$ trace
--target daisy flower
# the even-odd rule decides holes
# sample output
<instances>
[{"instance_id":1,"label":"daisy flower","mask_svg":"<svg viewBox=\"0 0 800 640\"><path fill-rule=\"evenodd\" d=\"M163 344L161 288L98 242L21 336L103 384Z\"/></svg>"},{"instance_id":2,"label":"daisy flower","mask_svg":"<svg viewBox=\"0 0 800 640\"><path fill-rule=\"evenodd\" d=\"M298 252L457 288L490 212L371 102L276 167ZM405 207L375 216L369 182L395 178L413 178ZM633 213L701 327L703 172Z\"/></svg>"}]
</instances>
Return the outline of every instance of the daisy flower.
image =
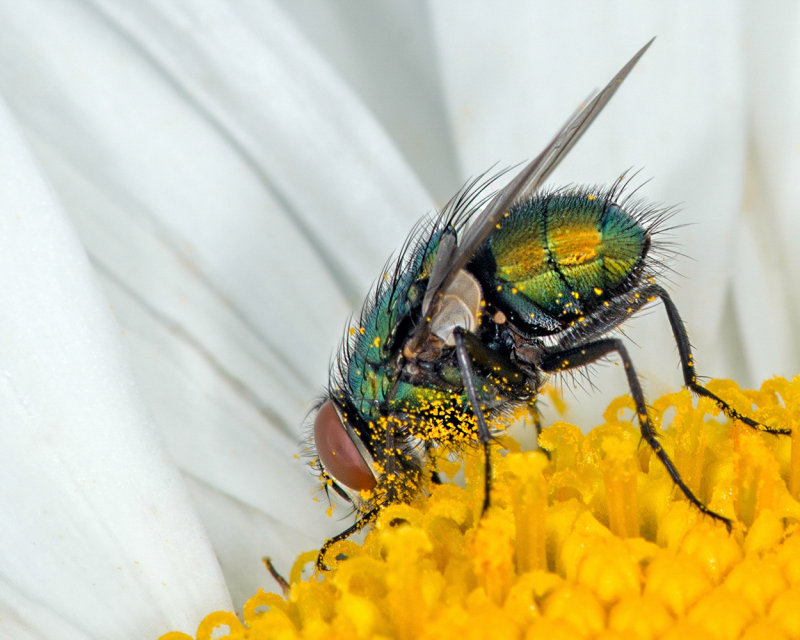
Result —
<instances>
[{"instance_id":1,"label":"daisy flower","mask_svg":"<svg viewBox=\"0 0 800 640\"><path fill-rule=\"evenodd\" d=\"M675 260L674 296L692 334L700 373L734 377L744 386L798 370L794 277L800 270L792 177L798 174L797 8L787 2L756 11L745 4L627 5L420 2L375 5L207 0L191 3L39 1L0 6L0 183L3 303L0 319L0 428L3 434L0 635L17 638L143 638L174 629L194 633L206 612L241 606L260 587L271 586L258 558L269 553L281 567L343 527L313 500L315 480L296 456L306 413L322 387L347 314L357 307L388 255L400 245L414 220L441 205L466 179L493 164L507 167L536 153L579 102L654 34L659 38L608 108L553 177L552 183L610 183L626 168L643 166L648 200L682 207L674 240L689 258ZM663 317L655 312L630 325L634 356L652 398L680 384L677 360ZM600 423L602 407L625 386L611 366L599 374L592 403L580 392L569 419L587 427Z\"/></svg>"}]
</instances>

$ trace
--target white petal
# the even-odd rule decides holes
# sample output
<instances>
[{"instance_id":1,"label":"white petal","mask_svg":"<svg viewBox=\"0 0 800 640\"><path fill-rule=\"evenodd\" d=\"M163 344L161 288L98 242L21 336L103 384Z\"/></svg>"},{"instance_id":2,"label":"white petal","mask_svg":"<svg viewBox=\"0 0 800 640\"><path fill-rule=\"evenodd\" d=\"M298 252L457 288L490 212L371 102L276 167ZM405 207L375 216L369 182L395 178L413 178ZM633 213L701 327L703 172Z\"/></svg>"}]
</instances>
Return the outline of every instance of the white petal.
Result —
<instances>
[{"instance_id":1,"label":"white petal","mask_svg":"<svg viewBox=\"0 0 800 640\"><path fill-rule=\"evenodd\" d=\"M240 501L197 479L189 478L188 486L198 506L202 520L208 523L208 532L225 575L231 578L228 582L232 598L239 609L259 588L280 593L280 587L269 575L261 559L265 556L271 557L278 571L287 578L299 551L318 549L324 539L342 531L352 524L353 519L349 512L336 510L334 517L328 519L327 527L311 527L301 531L293 520L282 520ZM307 569L310 573L314 566L310 564ZM309 496L304 496L303 501L309 500ZM287 484L293 480L287 478Z\"/></svg>"},{"instance_id":2,"label":"white petal","mask_svg":"<svg viewBox=\"0 0 800 640\"><path fill-rule=\"evenodd\" d=\"M318 49L369 108L371 112L391 134L393 140L440 206L446 203L463 181L458 169L449 120L444 103L437 57L438 52L432 31L431 15L425 2L382 3L346 3L323 0L279 0L280 4L302 30L312 45ZM259 0L248 0L249 12L264 4Z\"/></svg>"},{"instance_id":3,"label":"white petal","mask_svg":"<svg viewBox=\"0 0 800 640\"><path fill-rule=\"evenodd\" d=\"M98 0L97 4L121 30L147 52L162 71L168 74L229 138L268 182L347 289L356 283L359 296L374 276L364 274L364 266L383 260L397 246L393 239L406 233L408 223L431 203L389 140L321 58L317 57L278 9L268 4L251 5L249 12L236 13L224 0L207 0L201 11L151 1L128 5Z\"/></svg>"},{"instance_id":4,"label":"white petal","mask_svg":"<svg viewBox=\"0 0 800 640\"><path fill-rule=\"evenodd\" d=\"M800 320L800 251L800 222L796 184L800 169L800 124L796 118L800 106L800 44L796 35L800 24L800 8L795 2L776 2L765 5L752 5L749 17L751 32L747 45L751 107L751 159L757 207L750 208L745 240L751 245L753 262L748 262L737 254L742 280L738 282L735 291L738 307L742 310L741 329L744 335L750 361L768 364L767 372L796 376L800 367L800 341L797 335L797 327Z\"/></svg>"},{"instance_id":5,"label":"white petal","mask_svg":"<svg viewBox=\"0 0 800 640\"><path fill-rule=\"evenodd\" d=\"M4 637L25 638L153 637L174 627L193 631L205 611L230 605L214 555L192 509L182 481L163 450L135 390L119 346L119 331L98 289L84 251L36 169L4 106L0 104L0 233L0 270L4 302L0 314L0 426L5 455L0 470L0 518L4 522L0 547L0 630Z\"/></svg>"},{"instance_id":6,"label":"white petal","mask_svg":"<svg viewBox=\"0 0 800 640\"><path fill-rule=\"evenodd\" d=\"M744 346L739 353L746 359L747 369L753 372L754 383L781 374L791 377L797 374L796 340L788 311L787 294L791 295L793 290L784 265L772 244L774 240L768 230L759 224L759 211L763 211L766 207L763 197L763 185L756 184L751 187L752 193L750 200L752 208L746 211L742 221L736 228L737 237L732 249L737 258L733 302L736 314L737 341ZM755 184L758 179L753 175L749 180Z\"/></svg>"}]
</instances>

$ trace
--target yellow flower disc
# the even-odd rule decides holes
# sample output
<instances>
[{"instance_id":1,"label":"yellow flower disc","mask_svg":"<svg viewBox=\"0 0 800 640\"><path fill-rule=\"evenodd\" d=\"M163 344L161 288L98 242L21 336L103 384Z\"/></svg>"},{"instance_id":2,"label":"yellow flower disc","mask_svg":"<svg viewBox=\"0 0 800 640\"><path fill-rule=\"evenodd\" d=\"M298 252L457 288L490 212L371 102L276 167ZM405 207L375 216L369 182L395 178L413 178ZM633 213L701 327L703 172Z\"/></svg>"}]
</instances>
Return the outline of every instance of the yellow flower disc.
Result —
<instances>
[{"instance_id":1,"label":"yellow flower disc","mask_svg":"<svg viewBox=\"0 0 800 640\"><path fill-rule=\"evenodd\" d=\"M284 597L259 591L243 608L241 620L231 613L213 612L200 625L194 638L267 639L363 638L438 639L656 639L710 638L723 639L800 638L800 435L800 376L790 381L774 377L756 391L743 391L730 381L711 381L710 389L765 426L795 429L795 436L773 436L729 421L709 399L695 399L686 391L669 394L653 402L652 417L661 443L690 489L710 508L735 522L731 532L690 505L647 445L642 443L630 397L614 400L604 415L605 423L587 434L563 422L552 425L539 437L543 451L523 452L508 438L492 452L492 499L489 511L482 516L484 458L479 448L466 447L461 456L466 486L451 484L425 486L411 503L384 507L361 545L347 539L332 546L325 558L330 570L305 581L300 577L316 560L315 550L302 555L290 573L290 585ZM453 460L435 452L437 468L455 474ZM162 640L192 638L175 632L162 636ZM265 588L274 587L265 571Z\"/></svg>"}]
</instances>

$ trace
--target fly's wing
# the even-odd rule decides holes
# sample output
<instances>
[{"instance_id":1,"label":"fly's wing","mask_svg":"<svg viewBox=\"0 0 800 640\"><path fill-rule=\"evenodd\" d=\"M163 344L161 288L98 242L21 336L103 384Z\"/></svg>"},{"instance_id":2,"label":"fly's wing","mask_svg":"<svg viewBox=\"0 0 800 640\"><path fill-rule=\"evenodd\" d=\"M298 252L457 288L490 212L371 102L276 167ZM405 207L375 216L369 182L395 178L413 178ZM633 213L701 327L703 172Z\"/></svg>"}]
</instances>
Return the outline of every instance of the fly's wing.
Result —
<instances>
[{"instance_id":1,"label":"fly's wing","mask_svg":"<svg viewBox=\"0 0 800 640\"><path fill-rule=\"evenodd\" d=\"M438 251L422 306L423 318L431 319L435 314L443 294L459 270L464 267L489 235L506 211L517 199L534 193L554 170L608 102L622 82L653 42L654 37L632 57L602 90L591 98L585 106L574 114L539 155L528 164L502 189L489 201L481 214L465 233L460 246L448 246L446 251ZM421 325L413 339L418 345L427 337L429 322Z\"/></svg>"}]
</instances>

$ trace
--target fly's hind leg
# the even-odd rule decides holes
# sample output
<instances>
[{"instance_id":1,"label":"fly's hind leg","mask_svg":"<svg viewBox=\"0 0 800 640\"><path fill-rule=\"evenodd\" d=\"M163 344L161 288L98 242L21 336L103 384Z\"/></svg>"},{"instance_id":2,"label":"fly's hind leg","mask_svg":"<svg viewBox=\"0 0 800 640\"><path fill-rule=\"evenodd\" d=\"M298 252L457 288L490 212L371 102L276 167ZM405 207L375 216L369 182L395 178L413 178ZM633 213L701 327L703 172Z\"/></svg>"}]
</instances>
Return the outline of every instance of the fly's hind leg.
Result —
<instances>
[{"instance_id":1,"label":"fly's hind leg","mask_svg":"<svg viewBox=\"0 0 800 640\"><path fill-rule=\"evenodd\" d=\"M612 304L598 309L586 317L576 327L565 330L560 337L559 345L550 349L552 354L557 349L566 349L575 344L586 343L615 327L651 302L660 299L664 306L679 354L684 385L698 396L706 397L714 401L727 417L743 423L756 430L779 435L787 435L791 433L791 429L766 426L744 415L730 405L724 400L698 382L698 378L694 365L694 360L687 332L676 306L667 292L658 284L645 284L629 292L622 298L624 304Z\"/></svg>"},{"instance_id":2,"label":"fly's hind leg","mask_svg":"<svg viewBox=\"0 0 800 640\"><path fill-rule=\"evenodd\" d=\"M694 367L694 360L687 332L676 306L666 291L658 285L650 285L642 288L642 294L649 298L656 297L660 298L663 304L678 348L684 382L687 388L698 395L712 399L729 418L737 420L756 430L778 435L787 435L791 433L791 429L770 427L762 424L742 414L722 399L702 385L697 380L697 374Z\"/></svg>"},{"instance_id":3,"label":"fly's hind leg","mask_svg":"<svg viewBox=\"0 0 800 640\"><path fill-rule=\"evenodd\" d=\"M666 469L675 484L695 507L704 514L725 524L726 528L731 531L731 520L709 509L693 492L685 483L661 444L647 412L647 406L640 382L626 348L619 338L605 338L570 348L550 351L542 360L540 366L544 372L555 373L593 363L614 352L618 354L622 360L627 380L635 405L642 437Z\"/></svg>"}]
</instances>

